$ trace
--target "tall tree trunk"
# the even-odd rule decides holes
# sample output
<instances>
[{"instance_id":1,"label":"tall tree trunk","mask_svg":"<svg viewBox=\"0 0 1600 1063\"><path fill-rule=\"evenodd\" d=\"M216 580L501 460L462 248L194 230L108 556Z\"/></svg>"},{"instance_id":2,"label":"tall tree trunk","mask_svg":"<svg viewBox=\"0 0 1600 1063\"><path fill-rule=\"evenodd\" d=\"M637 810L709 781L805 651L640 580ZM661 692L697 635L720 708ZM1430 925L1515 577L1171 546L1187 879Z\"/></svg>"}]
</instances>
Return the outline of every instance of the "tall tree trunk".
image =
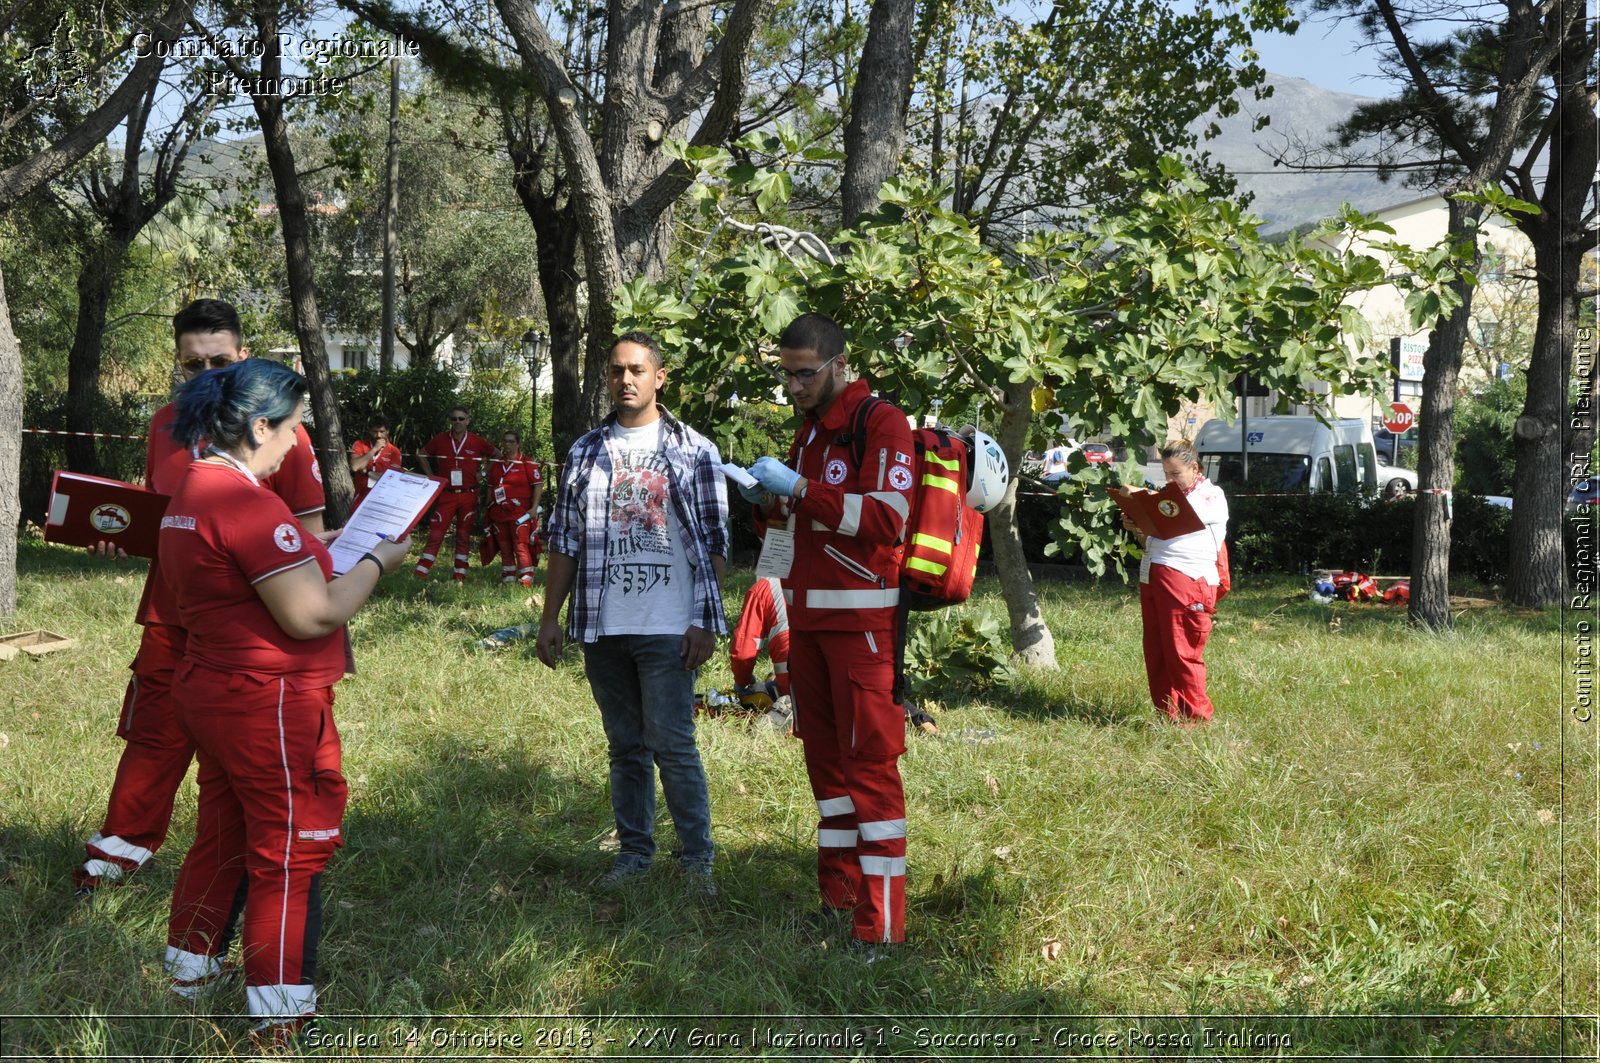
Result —
<instances>
[{"instance_id":1,"label":"tall tree trunk","mask_svg":"<svg viewBox=\"0 0 1600 1063\"><path fill-rule=\"evenodd\" d=\"M17 604L17 537L21 516L20 487L20 461L24 389L20 345L11 323L2 269L0 269L0 618L15 615Z\"/></svg>"},{"instance_id":2,"label":"tall tree trunk","mask_svg":"<svg viewBox=\"0 0 1600 1063\"><path fill-rule=\"evenodd\" d=\"M1564 484L1569 482L1571 453L1562 453L1570 365L1577 338L1578 300L1584 254L1594 244L1593 218L1587 216L1594 175L1600 162L1600 122L1595 113L1596 93L1589 79L1596 50L1595 35L1574 11L1561 57L1555 67L1556 95L1548 168L1540 200L1541 215L1516 218L1534 246L1539 311L1528 375L1526 404L1514 432L1514 471L1509 598L1519 606L1542 607L1557 603L1564 596L1563 545Z\"/></svg>"},{"instance_id":3,"label":"tall tree trunk","mask_svg":"<svg viewBox=\"0 0 1600 1063\"><path fill-rule=\"evenodd\" d=\"M114 235L106 235L90 248L80 271L77 284L78 304L74 336L68 355L67 431L85 434L66 437L65 451L69 469L93 475L100 474L96 441L93 437L101 396L100 383L105 325L115 285L128 252L128 244Z\"/></svg>"},{"instance_id":4,"label":"tall tree trunk","mask_svg":"<svg viewBox=\"0 0 1600 1063\"><path fill-rule=\"evenodd\" d=\"M1056 669L1057 665L1053 637L1042 615L1016 524L1017 477L1012 476L1004 500L987 518L995 562L1010 621L1014 654L1020 664L1037 669ZM1031 383L1022 383L1009 387L997 439L1012 469L1020 468L1031 418Z\"/></svg>"},{"instance_id":5,"label":"tall tree trunk","mask_svg":"<svg viewBox=\"0 0 1600 1063\"><path fill-rule=\"evenodd\" d=\"M869 17L869 27L851 100L851 111L844 139L846 159L841 189L843 226L848 227L877 205L880 187L894 174L904 142L907 112L916 57L911 46L916 10L915 0L874 0Z\"/></svg>"},{"instance_id":6,"label":"tall tree trunk","mask_svg":"<svg viewBox=\"0 0 1600 1063\"><path fill-rule=\"evenodd\" d=\"M310 235L303 191L296 168L281 97L258 95L252 97L262 132L283 237L294 326L310 393L313 416L312 437L317 449L326 499L325 521L329 528L342 527L354 497L353 479L346 461L338 403L333 391L316 297ZM258 37L264 47L261 72L265 78L280 78L282 71L282 40L275 10L268 6L258 10Z\"/></svg>"},{"instance_id":7,"label":"tall tree trunk","mask_svg":"<svg viewBox=\"0 0 1600 1063\"><path fill-rule=\"evenodd\" d=\"M1576 279L1581 267L1583 248L1556 226L1547 226L1536 246L1538 312L1533 351L1527 376L1527 394L1523 412L1516 422L1513 439L1515 461L1512 493L1517 503L1511 515L1509 598L1518 605L1538 608L1557 603L1564 595L1562 519L1568 466L1561 448L1567 400L1566 378L1576 333L1577 312Z\"/></svg>"},{"instance_id":8,"label":"tall tree trunk","mask_svg":"<svg viewBox=\"0 0 1600 1063\"><path fill-rule=\"evenodd\" d=\"M1471 308L1472 288L1459 278L1451 286L1461 298L1461 306L1437 322L1424 361L1424 388L1419 424L1419 487L1413 531L1409 615L1412 622L1429 629L1444 630L1450 626L1449 582L1450 526L1449 498L1455 482L1454 425L1455 399ZM1458 239L1472 232L1482 208L1447 198L1449 215L1448 236ZM1471 269L1476 270L1479 257L1474 233Z\"/></svg>"},{"instance_id":9,"label":"tall tree trunk","mask_svg":"<svg viewBox=\"0 0 1600 1063\"><path fill-rule=\"evenodd\" d=\"M557 460L562 461L573 442L593 425L583 401L580 382L579 362L583 339L583 321L577 301L581 284L578 231L570 198L565 200L559 186L547 194L540 183L540 169L533 153L512 139L508 145L515 165L514 186L535 233L539 281L549 328L550 347L548 354L552 371L550 433Z\"/></svg>"}]
</instances>

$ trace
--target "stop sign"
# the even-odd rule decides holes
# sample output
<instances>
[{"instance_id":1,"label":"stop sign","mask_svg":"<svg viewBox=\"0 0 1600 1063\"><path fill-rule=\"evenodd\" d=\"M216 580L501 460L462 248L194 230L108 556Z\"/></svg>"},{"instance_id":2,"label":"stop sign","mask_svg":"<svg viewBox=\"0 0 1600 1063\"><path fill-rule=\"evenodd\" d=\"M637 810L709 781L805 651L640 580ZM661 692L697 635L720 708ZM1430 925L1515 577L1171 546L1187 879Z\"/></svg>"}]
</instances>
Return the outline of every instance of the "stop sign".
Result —
<instances>
[{"instance_id":1,"label":"stop sign","mask_svg":"<svg viewBox=\"0 0 1600 1063\"><path fill-rule=\"evenodd\" d=\"M1407 404L1399 402L1395 402L1390 405L1388 415L1383 422L1386 429L1395 434L1403 434L1415 425L1415 414Z\"/></svg>"}]
</instances>

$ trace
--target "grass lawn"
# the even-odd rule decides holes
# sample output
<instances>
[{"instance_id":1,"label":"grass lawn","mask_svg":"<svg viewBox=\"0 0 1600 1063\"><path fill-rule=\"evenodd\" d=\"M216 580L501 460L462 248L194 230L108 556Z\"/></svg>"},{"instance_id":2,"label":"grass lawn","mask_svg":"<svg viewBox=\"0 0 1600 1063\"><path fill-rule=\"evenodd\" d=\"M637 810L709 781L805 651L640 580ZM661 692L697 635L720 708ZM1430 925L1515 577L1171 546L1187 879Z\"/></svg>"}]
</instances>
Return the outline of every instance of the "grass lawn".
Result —
<instances>
[{"instance_id":1,"label":"grass lawn","mask_svg":"<svg viewBox=\"0 0 1600 1063\"><path fill-rule=\"evenodd\" d=\"M393 575L352 626L360 673L339 685L337 710L351 790L344 849L327 869L320 977L326 1056L750 1057L1249 1056L1595 1055L1592 1017L1596 1010L1596 726L1574 721L1562 704L1570 652L1558 615L1472 609L1444 636L1408 633L1397 609L1308 603L1297 580L1242 581L1224 604L1208 653L1217 721L1195 732L1157 723L1144 693L1137 597L1122 585L1042 584L1060 668L991 692L951 690L935 709L943 735L913 735L903 763L909 818L908 944L869 967L831 930L811 926L815 816L797 742L723 718L699 727L712 793L720 904L689 904L668 859L620 901L596 892L611 832L603 733L577 656L552 673L537 662L530 639L491 656L467 648L495 628L529 621L524 598L475 568L465 589ZM99 817L121 747L113 730L138 632L131 620L144 576L143 563L91 564L76 552L23 542L19 612L7 630L46 627L79 640L71 651L0 663L0 1016L0 1058L51 1056L229 1058L247 1051L237 987L190 1006L169 994L159 971L171 885L193 829L195 786L185 782L168 846L128 886L79 902L68 877ZM730 683L725 654L701 675L701 689ZM1004 612L992 582L968 608ZM727 593L734 610L750 577L740 573ZM672 827L663 807L657 832L668 851Z\"/></svg>"}]
</instances>

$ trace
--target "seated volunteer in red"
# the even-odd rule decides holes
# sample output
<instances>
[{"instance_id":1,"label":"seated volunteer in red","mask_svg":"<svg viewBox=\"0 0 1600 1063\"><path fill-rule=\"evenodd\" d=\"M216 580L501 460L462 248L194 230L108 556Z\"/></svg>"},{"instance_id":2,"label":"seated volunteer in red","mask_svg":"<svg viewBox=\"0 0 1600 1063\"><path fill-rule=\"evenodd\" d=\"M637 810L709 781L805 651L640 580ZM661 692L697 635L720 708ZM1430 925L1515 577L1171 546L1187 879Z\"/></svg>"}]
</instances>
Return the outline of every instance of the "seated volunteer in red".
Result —
<instances>
[{"instance_id":1,"label":"seated volunteer in red","mask_svg":"<svg viewBox=\"0 0 1600 1063\"><path fill-rule=\"evenodd\" d=\"M542 491L542 472L538 463L523 456L520 432L508 430L503 433L500 457L490 461L488 467L488 517L495 530L502 561L502 583L520 582L525 587L532 587L535 562L531 548L531 537L538 528L538 506Z\"/></svg>"},{"instance_id":2,"label":"seated volunteer in red","mask_svg":"<svg viewBox=\"0 0 1600 1063\"><path fill-rule=\"evenodd\" d=\"M350 466L355 484L355 500L358 505L387 470L403 468L403 457L399 449L389 439L390 426L388 419L381 415L373 415L370 419L366 437L355 442L351 448Z\"/></svg>"},{"instance_id":3,"label":"seated volunteer in red","mask_svg":"<svg viewBox=\"0 0 1600 1063\"><path fill-rule=\"evenodd\" d=\"M789 669L789 632L788 611L781 582L775 576L756 579L746 594L738 623L731 637L729 652L732 675L737 688L748 689L756 686L755 667L761 651L766 650L774 669L774 680L780 697L790 694Z\"/></svg>"},{"instance_id":4,"label":"seated volunteer in red","mask_svg":"<svg viewBox=\"0 0 1600 1063\"><path fill-rule=\"evenodd\" d=\"M1201 724L1212 719L1214 707L1206 691L1206 670L1203 654L1212 625L1219 582L1218 559L1225 537L1229 509L1223 491L1202 475L1194 445L1186 440L1164 446L1159 452L1168 482L1176 483L1205 525L1202 530L1166 539L1144 536L1125 514L1122 523L1133 532L1145 550L1141 563L1140 586L1144 654L1151 697L1157 709L1176 721Z\"/></svg>"},{"instance_id":5,"label":"seated volunteer in red","mask_svg":"<svg viewBox=\"0 0 1600 1063\"><path fill-rule=\"evenodd\" d=\"M199 795L196 837L174 886L165 963L175 992L188 997L223 971L237 900L244 888L242 948L247 1004L259 1042L289 1042L316 1012L315 960L321 909L319 874L342 841L342 818L346 797L338 733L332 717L332 686L350 667L346 623L373 590L380 576L404 563L408 543L381 543L344 575L334 578L327 548L296 521L285 503L263 485L296 446L307 383L281 364L254 358L198 377L179 390L173 436L181 443L210 442L176 490L162 523L159 557L189 639L172 688L177 721L197 747Z\"/></svg>"}]
</instances>

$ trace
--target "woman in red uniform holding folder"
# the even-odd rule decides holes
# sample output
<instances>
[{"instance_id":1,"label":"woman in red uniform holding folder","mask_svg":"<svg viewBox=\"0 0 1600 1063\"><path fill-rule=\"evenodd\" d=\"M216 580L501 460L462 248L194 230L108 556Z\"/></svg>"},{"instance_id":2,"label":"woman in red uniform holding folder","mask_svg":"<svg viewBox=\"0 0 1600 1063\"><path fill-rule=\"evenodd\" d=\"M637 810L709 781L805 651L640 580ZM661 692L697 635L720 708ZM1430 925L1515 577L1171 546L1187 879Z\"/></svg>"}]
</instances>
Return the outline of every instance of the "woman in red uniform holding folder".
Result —
<instances>
[{"instance_id":1,"label":"woman in red uniform holding folder","mask_svg":"<svg viewBox=\"0 0 1600 1063\"><path fill-rule=\"evenodd\" d=\"M279 363L252 358L199 376L179 390L172 435L182 444L211 441L173 496L161 526L159 557L189 639L173 685L176 717L199 750L197 835L174 886L165 963L175 992L187 996L222 973L238 896L243 898L242 949L247 1001L257 1040L269 1044L290 1042L317 1011L314 977L320 914L320 872L342 842L342 818L346 796L338 733L332 718L333 685L350 667L345 624L371 593L381 575L402 565L408 544L383 542L344 575L334 579L327 547L301 527L282 500L262 485L295 446L306 390L305 380Z\"/></svg>"},{"instance_id":2,"label":"woman in red uniform holding folder","mask_svg":"<svg viewBox=\"0 0 1600 1063\"><path fill-rule=\"evenodd\" d=\"M502 583L520 582L525 587L533 586L534 560L531 550L531 537L538 527L538 506L542 490L542 472L538 463L522 455L520 433L514 430L505 430L499 456L488 463L489 518L494 528L501 555Z\"/></svg>"},{"instance_id":3,"label":"woman in red uniform holding folder","mask_svg":"<svg viewBox=\"0 0 1600 1063\"><path fill-rule=\"evenodd\" d=\"M1206 667L1202 656L1211 628L1219 581L1218 559L1226 533L1228 506L1222 490L1203 476L1193 444L1184 439L1164 446L1159 452L1168 482L1176 484L1204 524L1204 529L1166 539L1143 534L1125 513L1122 521L1145 549L1139 572L1144 654L1151 697L1157 709L1175 721L1192 724L1210 721L1214 709L1206 690Z\"/></svg>"}]
</instances>

